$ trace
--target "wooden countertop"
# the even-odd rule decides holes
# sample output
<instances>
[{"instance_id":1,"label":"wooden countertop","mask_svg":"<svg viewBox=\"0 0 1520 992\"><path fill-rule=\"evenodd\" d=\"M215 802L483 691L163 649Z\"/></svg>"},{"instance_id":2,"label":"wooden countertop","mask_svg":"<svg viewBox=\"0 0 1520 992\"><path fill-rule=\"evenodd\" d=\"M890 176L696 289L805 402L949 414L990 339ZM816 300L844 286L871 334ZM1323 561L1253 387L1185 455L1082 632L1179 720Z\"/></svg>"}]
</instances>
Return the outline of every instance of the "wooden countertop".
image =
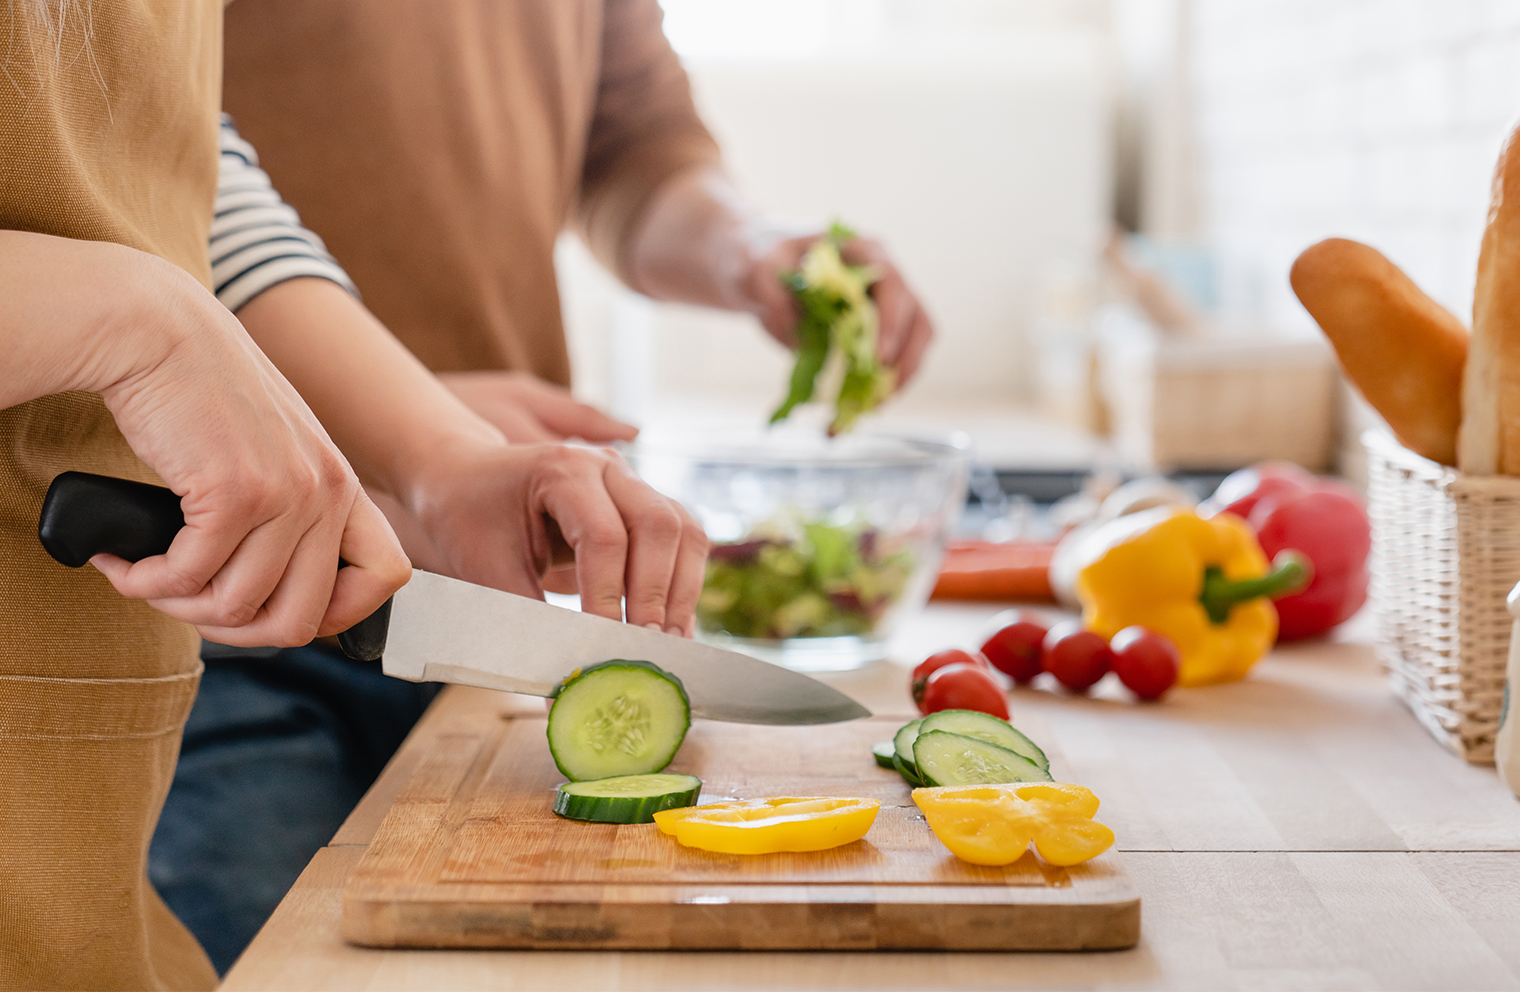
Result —
<instances>
[{"instance_id":1,"label":"wooden countertop","mask_svg":"<svg viewBox=\"0 0 1520 992\"><path fill-rule=\"evenodd\" d=\"M1469 766L1439 747L1394 698L1354 622L1337 643L1300 645L1275 652L1239 684L1175 693L1160 705L1136 705L1112 689L1090 699L1024 689L1012 696L1013 714L1036 712L1057 737L1077 780L1095 790L1143 899L1141 944L1129 951L1080 954L393 951L352 948L339 937L342 886L403 783L429 755L456 715L472 707L502 705L494 692L454 687L444 693L328 847L322 849L227 978L224 989L372 989L1057 988L1197 988L1520 989L1520 806L1489 767ZM934 605L894 641L894 657L915 660L946 646L968 646L995 608ZM906 712L907 660L828 679L880 713Z\"/></svg>"}]
</instances>

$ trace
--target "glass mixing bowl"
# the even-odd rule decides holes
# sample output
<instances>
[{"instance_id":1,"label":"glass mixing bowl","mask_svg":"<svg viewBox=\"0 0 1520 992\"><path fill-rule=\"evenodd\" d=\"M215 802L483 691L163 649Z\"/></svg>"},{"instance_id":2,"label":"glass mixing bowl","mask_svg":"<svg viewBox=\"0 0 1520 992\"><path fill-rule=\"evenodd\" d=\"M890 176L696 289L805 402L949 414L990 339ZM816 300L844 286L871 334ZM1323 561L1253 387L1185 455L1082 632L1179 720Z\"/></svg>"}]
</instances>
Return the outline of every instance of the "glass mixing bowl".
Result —
<instances>
[{"instance_id":1,"label":"glass mixing bowl","mask_svg":"<svg viewBox=\"0 0 1520 992\"><path fill-rule=\"evenodd\" d=\"M641 440L624 452L643 479L688 507L702 524L712 544L698 616L699 637L802 672L852 669L883 657L887 639L902 615L922 608L934 584L946 541L965 503L969 461L966 440L959 435L937 440L859 433L829 440L815 432L779 430L762 434L683 440Z\"/></svg>"}]
</instances>

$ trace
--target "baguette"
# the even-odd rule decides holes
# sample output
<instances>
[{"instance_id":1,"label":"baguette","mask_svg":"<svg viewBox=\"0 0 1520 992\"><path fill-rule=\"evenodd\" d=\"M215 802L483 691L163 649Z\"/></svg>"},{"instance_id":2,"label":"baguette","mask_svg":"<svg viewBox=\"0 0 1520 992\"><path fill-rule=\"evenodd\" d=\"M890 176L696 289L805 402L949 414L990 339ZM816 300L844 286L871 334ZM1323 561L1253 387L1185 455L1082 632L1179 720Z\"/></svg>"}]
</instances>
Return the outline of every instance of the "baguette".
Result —
<instances>
[{"instance_id":1,"label":"baguette","mask_svg":"<svg viewBox=\"0 0 1520 992\"><path fill-rule=\"evenodd\" d=\"M1494 177L1488 221L1482 240L1474 295L1473 334L1463 381L1463 418L1459 442L1459 466L1464 472L1479 475L1520 475L1520 160L1513 132L1501 151Z\"/></svg>"},{"instance_id":2,"label":"baguette","mask_svg":"<svg viewBox=\"0 0 1520 992\"><path fill-rule=\"evenodd\" d=\"M1460 321L1419 289L1398 267L1370 246L1344 239L1328 239L1306 249L1293 264L1289 279L1296 294L1333 344L1343 371L1365 399L1384 418L1401 443L1418 454L1446 465L1456 464L1464 365L1467 359L1469 334Z\"/></svg>"}]
</instances>

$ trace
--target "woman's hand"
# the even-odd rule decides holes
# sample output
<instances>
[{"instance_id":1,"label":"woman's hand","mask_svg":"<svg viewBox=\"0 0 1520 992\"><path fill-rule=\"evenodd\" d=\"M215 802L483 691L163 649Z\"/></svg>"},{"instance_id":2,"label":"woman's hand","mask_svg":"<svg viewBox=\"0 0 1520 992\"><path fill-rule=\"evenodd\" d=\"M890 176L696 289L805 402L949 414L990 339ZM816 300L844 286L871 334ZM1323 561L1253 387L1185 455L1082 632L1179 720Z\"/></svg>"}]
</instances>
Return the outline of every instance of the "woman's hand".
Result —
<instances>
[{"instance_id":1,"label":"woman's hand","mask_svg":"<svg viewBox=\"0 0 1520 992\"><path fill-rule=\"evenodd\" d=\"M196 626L206 638L235 645L295 645L345 629L371 613L409 577L409 565L384 518L365 495L354 473L300 397L213 296L181 270L157 258L115 245L3 231L6 271L0 274L0 323L10 348L5 405L72 388L99 391L132 449L179 495L187 523L166 553L133 564L105 554L93 561L120 592ZM353 567L336 569L340 555Z\"/></svg>"},{"instance_id":2,"label":"woman's hand","mask_svg":"<svg viewBox=\"0 0 1520 992\"><path fill-rule=\"evenodd\" d=\"M573 559L583 610L614 619L625 619L630 623L689 637L695 632L695 606L702 587L708 543L702 528L678 502L663 496L637 478L620 456L604 449L564 444L521 445L466 445L444 451L418 474L419 484L409 507L450 575L525 595L541 596L545 571Z\"/></svg>"},{"instance_id":3,"label":"woman's hand","mask_svg":"<svg viewBox=\"0 0 1520 992\"><path fill-rule=\"evenodd\" d=\"M591 406L575 400L570 390L522 371L476 371L442 373L437 377L474 412L496 427L513 444L526 444L550 442L576 438L593 443L634 440L638 429L614 419Z\"/></svg>"},{"instance_id":4,"label":"woman's hand","mask_svg":"<svg viewBox=\"0 0 1520 992\"><path fill-rule=\"evenodd\" d=\"M501 431L470 410L348 294L334 284L318 279L295 279L269 289L237 312L257 343L301 390L376 496L386 503L424 568L527 596L541 596L545 572L573 558L584 610L611 618L623 618L622 599L627 596L627 621L690 635L694 630L694 609L704 575L707 538L688 512L635 477L620 457L606 450L566 444L510 445Z\"/></svg>"}]
</instances>

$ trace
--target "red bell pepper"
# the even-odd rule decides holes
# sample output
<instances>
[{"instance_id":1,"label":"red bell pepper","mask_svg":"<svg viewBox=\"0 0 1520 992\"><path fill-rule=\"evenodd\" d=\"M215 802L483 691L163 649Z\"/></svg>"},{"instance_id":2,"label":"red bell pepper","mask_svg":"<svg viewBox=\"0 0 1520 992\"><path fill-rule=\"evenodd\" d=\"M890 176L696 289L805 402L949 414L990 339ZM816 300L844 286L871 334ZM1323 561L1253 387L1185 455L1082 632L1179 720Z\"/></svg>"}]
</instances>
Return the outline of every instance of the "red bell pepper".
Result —
<instances>
[{"instance_id":1,"label":"red bell pepper","mask_svg":"<svg viewBox=\"0 0 1520 992\"><path fill-rule=\"evenodd\" d=\"M1270 463L1231 474L1207 504L1217 512L1233 512L1249 520L1268 559L1289 548L1307 555L1314 567L1313 580L1304 591L1274 600L1279 616L1279 642L1321 635L1351 617L1366 602L1368 581L1367 560L1370 550L1370 523L1357 490L1339 480L1316 477L1296 466Z\"/></svg>"}]
</instances>

